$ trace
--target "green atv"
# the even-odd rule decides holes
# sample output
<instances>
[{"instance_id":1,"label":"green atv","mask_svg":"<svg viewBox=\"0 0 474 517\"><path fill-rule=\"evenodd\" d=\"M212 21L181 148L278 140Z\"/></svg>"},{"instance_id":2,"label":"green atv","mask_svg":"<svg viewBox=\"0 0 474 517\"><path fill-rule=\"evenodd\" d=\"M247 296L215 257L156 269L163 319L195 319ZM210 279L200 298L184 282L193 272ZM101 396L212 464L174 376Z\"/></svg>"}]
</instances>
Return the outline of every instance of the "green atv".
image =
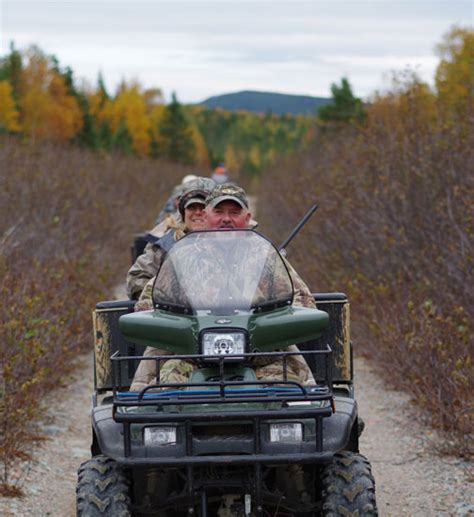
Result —
<instances>
[{"instance_id":1,"label":"green atv","mask_svg":"<svg viewBox=\"0 0 474 517\"><path fill-rule=\"evenodd\" d=\"M92 413L92 458L80 466L77 490L77 516L105 516L153 515L166 517L190 515L229 517L234 516L377 515L374 480L368 460L358 453L359 425L354 391L347 297L340 293L314 294L318 309L293 306L294 289L287 264L272 243L253 230L192 232L175 244L163 262L153 286L153 310L133 313L133 302L101 302L95 310L95 389ZM157 380L140 391L129 391L139 361L153 361ZM291 375L292 357L303 354L312 371L315 381L304 385ZM172 359L193 365L191 376L176 380L167 367ZM142 356L145 345L168 351L167 355ZM260 365L274 365L274 374L266 377L258 374ZM301 352L287 351L295 343Z\"/></svg>"}]
</instances>

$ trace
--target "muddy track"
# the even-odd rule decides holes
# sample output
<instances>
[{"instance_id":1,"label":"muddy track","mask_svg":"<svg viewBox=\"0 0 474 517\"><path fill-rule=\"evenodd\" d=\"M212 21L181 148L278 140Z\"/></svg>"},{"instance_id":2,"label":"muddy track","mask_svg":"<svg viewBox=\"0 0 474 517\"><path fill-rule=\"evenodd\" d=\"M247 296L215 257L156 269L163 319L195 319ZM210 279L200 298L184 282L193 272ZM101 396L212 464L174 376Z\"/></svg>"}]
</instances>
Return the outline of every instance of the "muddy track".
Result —
<instances>
[{"instance_id":1,"label":"muddy track","mask_svg":"<svg viewBox=\"0 0 474 517\"><path fill-rule=\"evenodd\" d=\"M438 456L434 450L437 442L436 436L413 418L415 413L408 397L403 393L387 390L365 359L357 358L356 363L356 387L361 413L366 421L366 428L361 438L361 452L369 458L372 464L377 486L377 500L381 516L461 516L474 515L474 486L469 481L468 465L458 458ZM34 457L22 479L22 486L26 494L25 498L16 500L0 499L0 515L11 516L43 516L66 517L75 516L75 496L76 472L81 462L89 458L90 433L89 412L92 388L92 355L84 356L65 388L60 388L50 397L48 417L41 427L48 439L33 453Z\"/></svg>"}]
</instances>

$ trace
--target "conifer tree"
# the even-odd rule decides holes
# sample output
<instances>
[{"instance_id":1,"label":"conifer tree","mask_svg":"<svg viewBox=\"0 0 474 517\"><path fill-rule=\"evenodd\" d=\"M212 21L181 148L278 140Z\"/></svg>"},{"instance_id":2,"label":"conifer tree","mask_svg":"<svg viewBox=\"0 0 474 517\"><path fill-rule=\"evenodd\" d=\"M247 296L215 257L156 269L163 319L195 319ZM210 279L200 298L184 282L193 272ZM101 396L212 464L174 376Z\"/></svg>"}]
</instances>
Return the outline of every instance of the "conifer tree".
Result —
<instances>
[{"instance_id":1,"label":"conifer tree","mask_svg":"<svg viewBox=\"0 0 474 517\"><path fill-rule=\"evenodd\" d=\"M112 138L111 149L118 150L128 155L132 154L133 150L133 141L126 124L122 119L117 129Z\"/></svg>"},{"instance_id":2,"label":"conifer tree","mask_svg":"<svg viewBox=\"0 0 474 517\"><path fill-rule=\"evenodd\" d=\"M188 164L194 163L195 151L191 127L180 104L177 99L175 93L173 93L171 103L167 106L159 127L159 131L162 156L172 161Z\"/></svg>"},{"instance_id":3,"label":"conifer tree","mask_svg":"<svg viewBox=\"0 0 474 517\"><path fill-rule=\"evenodd\" d=\"M106 89L106 88L103 77L101 72L99 72L97 83L97 88L101 95L103 101L110 99L110 97Z\"/></svg>"},{"instance_id":4,"label":"conifer tree","mask_svg":"<svg viewBox=\"0 0 474 517\"><path fill-rule=\"evenodd\" d=\"M7 80L11 84L13 97L16 103L18 104L21 75L23 68L23 60L20 52L15 49L13 41L10 44L10 54L0 60L0 80Z\"/></svg>"},{"instance_id":5,"label":"conifer tree","mask_svg":"<svg viewBox=\"0 0 474 517\"><path fill-rule=\"evenodd\" d=\"M113 134L108 120L101 121L98 131L98 142L99 148L109 150L113 147L112 146Z\"/></svg>"},{"instance_id":6,"label":"conifer tree","mask_svg":"<svg viewBox=\"0 0 474 517\"><path fill-rule=\"evenodd\" d=\"M318 116L322 121L327 122L346 123L356 121L362 121L366 117L361 99L354 96L351 86L347 78L342 78L340 86L335 83L331 84L332 102L320 108L318 112Z\"/></svg>"},{"instance_id":7,"label":"conifer tree","mask_svg":"<svg viewBox=\"0 0 474 517\"><path fill-rule=\"evenodd\" d=\"M78 136L78 140L81 145L96 150L100 147L100 140L98 132L94 123L93 117L90 111L88 97L82 93L78 95L78 101L83 117L83 124L82 129Z\"/></svg>"}]
</instances>

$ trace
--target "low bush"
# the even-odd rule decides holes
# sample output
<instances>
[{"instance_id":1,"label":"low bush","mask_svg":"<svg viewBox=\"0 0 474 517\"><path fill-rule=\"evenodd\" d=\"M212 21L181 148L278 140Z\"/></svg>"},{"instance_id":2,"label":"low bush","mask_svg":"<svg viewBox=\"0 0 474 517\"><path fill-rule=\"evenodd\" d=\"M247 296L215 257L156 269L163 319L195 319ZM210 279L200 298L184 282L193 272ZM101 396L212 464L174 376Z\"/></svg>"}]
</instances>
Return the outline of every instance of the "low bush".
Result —
<instances>
[{"instance_id":1,"label":"low bush","mask_svg":"<svg viewBox=\"0 0 474 517\"><path fill-rule=\"evenodd\" d=\"M90 349L92 342L91 310L99 300L110 298L113 287L125 279L130 259L130 248L134 233L150 228L173 187L190 170L177 165L143 159L139 160L120 156L100 155L74 148L43 144L39 146L25 144L13 138L0 137L0 289L2 302L0 306L0 491L5 494L18 495L15 479L11 478L11 468L15 461L27 458L31 441L39 438L37 424L41 411L41 402L47 392L61 383L62 376L73 367L77 353Z\"/></svg>"},{"instance_id":2,"label":"low bush","mask_svg":"<svg viewBox=\"0 0 474 517\"><path fill-rule=\"evenodd\" d=\"M336 290L349 292L352 303L352 321L357 353L370 354L376 361L382 373L392 385L407 389L421 406L427 409L431 423L446 433L448 443L467 455L472 444L474 376L472 358L474 340L472 275L474 262L474 106L470 95L465 95L463 110L459 109L460 98L456 97L456 111L450 110L443 97L435 95L415 78L408 77L396 83L392 92L374 100L367 110L367 120L363 126L325 129L311 152L285 163L263 178L259 196L259 220L279 242L314 200L321 206L315 217L290 246L288 256L314 291Z\"/></svg>"}]
</instances>

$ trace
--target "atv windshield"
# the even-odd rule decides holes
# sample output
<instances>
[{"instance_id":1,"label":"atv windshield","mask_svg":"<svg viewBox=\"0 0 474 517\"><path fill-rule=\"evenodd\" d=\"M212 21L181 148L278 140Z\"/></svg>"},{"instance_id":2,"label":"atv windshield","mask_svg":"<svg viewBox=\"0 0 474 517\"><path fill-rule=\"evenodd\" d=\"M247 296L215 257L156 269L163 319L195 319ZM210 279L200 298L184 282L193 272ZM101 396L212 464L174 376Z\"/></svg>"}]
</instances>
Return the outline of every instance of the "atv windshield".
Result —
<instances>
[{"instance_id":1,"label":"atv windshield","mask_svg":"<svg viewBox=\"0 0 474 517\"><path fill-rule=\"evenodd\" d=\"M190 233L175 243L163 261L153 286L153 302L155 307L176 312L193 313L200 311L207 311L213 314L232 314L238 311L269 310L291 304L293 299L293 285L286 265L273 244L259 234L251 230L220 230Z\"/></svg>"}]
</instances>

